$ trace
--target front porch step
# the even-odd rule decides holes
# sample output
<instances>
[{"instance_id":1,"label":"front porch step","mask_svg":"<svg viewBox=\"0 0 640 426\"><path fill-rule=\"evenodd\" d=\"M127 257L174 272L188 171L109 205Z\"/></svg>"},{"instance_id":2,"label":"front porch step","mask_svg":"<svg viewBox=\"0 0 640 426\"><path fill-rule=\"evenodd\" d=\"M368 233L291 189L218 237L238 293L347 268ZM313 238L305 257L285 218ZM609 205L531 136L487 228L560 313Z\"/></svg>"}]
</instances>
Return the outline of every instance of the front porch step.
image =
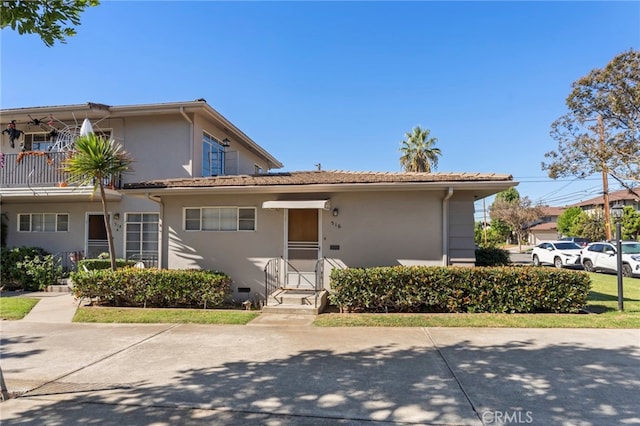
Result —
<instances>
[{"instance_id":1,"label":"front porch step","mask_svg":"<svg viewBox=\"0 0 640 426\"><path fill-rule=\"evenodd\" d=\"M315 306L315 295L313 291L305 291L297 289L290 290L288 289L280 289L269 297L267 305L262 307L262 312L267 313L293 314L304 315L316 315L322 312L326 306L328 294L326 290L322 290L318 295L317 307Z\"/></svg>"}]
</instances>

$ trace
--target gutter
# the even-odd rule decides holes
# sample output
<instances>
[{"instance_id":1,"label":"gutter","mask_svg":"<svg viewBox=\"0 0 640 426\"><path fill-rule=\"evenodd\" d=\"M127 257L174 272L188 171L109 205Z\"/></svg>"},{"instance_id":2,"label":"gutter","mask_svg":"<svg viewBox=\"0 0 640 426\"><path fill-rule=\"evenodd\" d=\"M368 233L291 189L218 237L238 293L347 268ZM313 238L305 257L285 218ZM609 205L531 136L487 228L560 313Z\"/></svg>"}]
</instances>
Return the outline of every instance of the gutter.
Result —
<instances>
[{"instance_id":1,"label":"gutter","mask_svg":"<svg viewBox=\"0 0 640 426\"><path fill-rule=\"evenodd\" d=\"M442 262L443 266L449 266L449 199L454 195L454 190L452 186L450 186L442 202Z\"/></svg>"},{"instance_id":2,"label":"gutter","mask_svg":"<svg viewBox=\"0 0 640 426\"><path fill-rule=\"evenodd\" d=\"M160 196L154 196L148 193L144 194L148 200L156 203L160 205L159 220L159 228L158 233L160 241L158 241L158 269L162 269L166 267L165 263L163 259L163 249L164 245L163 243L165 238L163 230L164 218L164 204Z\"/></svg>"},{"instance_id":3,"label":"gutter","mask_svg":"<svg viewBox=\"0 0 640 426\"><path fill-rule=\"evenodd\" d=\"M190 139L189 146L189 154L190 168L189 172L192 177L193 175L193 167L194 161L193 156L194 146L194 127L193 122L184 111L184 107L180 106L179 110L181 114L190 125L189 135Z\"/></svg>"}]
</instances>

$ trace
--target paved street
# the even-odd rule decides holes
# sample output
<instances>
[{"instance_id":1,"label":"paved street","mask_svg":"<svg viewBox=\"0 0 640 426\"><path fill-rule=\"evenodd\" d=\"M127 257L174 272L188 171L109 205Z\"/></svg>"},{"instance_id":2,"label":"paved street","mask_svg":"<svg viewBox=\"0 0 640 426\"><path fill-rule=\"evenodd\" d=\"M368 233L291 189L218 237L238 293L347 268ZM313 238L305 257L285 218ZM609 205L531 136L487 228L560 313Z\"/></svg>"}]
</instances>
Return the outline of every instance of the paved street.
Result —
<instances>
[{"instance_id":1,"label":"paved street","mask_svg":"<svg viewBox=\"0 0 640 426\"><path fill-rule=\"evenodd\" d=\"M477 425L486 424L601 425L640 424L640 330L550 329L372 328L318 328L292 317L287 321L265 321L246 326L85 324L26 321L3 321L1 365L9 390L23 395L0 404L2 425L41 425L98 424L102 425L247 424L291 425L296 424L378 424Z\"/></svg>"}]
</instances>

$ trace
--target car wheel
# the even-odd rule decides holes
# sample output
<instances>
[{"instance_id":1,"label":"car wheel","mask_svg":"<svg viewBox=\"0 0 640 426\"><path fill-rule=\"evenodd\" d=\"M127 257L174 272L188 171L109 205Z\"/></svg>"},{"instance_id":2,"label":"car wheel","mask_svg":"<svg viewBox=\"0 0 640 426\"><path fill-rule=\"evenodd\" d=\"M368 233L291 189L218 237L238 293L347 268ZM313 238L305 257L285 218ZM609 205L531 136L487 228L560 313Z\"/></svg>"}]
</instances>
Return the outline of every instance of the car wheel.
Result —
<instances>
[{"instance_id":1,"label":"car wheel","mask_svg":"<svg viewBox=\"0 0 640 426\"><path fill-rule=\"evenodd\" d=\"M587 259L588 260L584 260L583 265L585 271L590 272L594 272L594 269L592 261Z\"/></svg>"},{"instance_id":2,"label":"car wheel","mask_svg":"<svg viewBox=\"0 0 640 426\"><path fill-rule=\"evenodd\" d=\"M533 265L536 266L540 266L540 262L538 257L537 255L533 255Z\"/></svg>"},{"instance_id":3,"label":"car wheel","mask_svg":"<svg viewBox=\"0 0 640 426\"><path fill-rule=\"evenodd\" d=\"M555 257L554 260L554 266L557 268L562 268L563 264L561 258L559 257Z\"/></svg>"},{"instance_id":4,"label":"car wheel","mask_svg":"<svg viewBox=\"0 0 640 426\"><path fill-rule=\"evenodd\" d=\"M631 266L627 264L623 264L622 267L622 275L625 277L632 277L632 270Z\"/></svg>"}]
</instances>

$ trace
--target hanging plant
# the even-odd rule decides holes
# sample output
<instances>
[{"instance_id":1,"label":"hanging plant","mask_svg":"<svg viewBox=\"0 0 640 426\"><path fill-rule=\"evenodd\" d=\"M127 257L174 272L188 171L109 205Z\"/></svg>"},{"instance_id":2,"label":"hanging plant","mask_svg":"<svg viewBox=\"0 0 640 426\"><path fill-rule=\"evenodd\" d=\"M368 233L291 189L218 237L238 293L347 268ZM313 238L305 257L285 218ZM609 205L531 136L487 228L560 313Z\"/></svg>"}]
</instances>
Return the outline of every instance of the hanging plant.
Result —
<instances>
[{"instance_id":1,"label":"hanging plant","mask_svg":"<svg viewBox=\"0 0 640 426\"><path fill-rule=\"evenodd\" d=\"M52 166L53 162L53 161L47 152L41 151L21 151L18 155L16 161L17 164L20 164L24 156L43 156L47 158L47 164Z\"/></svg>"}]
</instances>

